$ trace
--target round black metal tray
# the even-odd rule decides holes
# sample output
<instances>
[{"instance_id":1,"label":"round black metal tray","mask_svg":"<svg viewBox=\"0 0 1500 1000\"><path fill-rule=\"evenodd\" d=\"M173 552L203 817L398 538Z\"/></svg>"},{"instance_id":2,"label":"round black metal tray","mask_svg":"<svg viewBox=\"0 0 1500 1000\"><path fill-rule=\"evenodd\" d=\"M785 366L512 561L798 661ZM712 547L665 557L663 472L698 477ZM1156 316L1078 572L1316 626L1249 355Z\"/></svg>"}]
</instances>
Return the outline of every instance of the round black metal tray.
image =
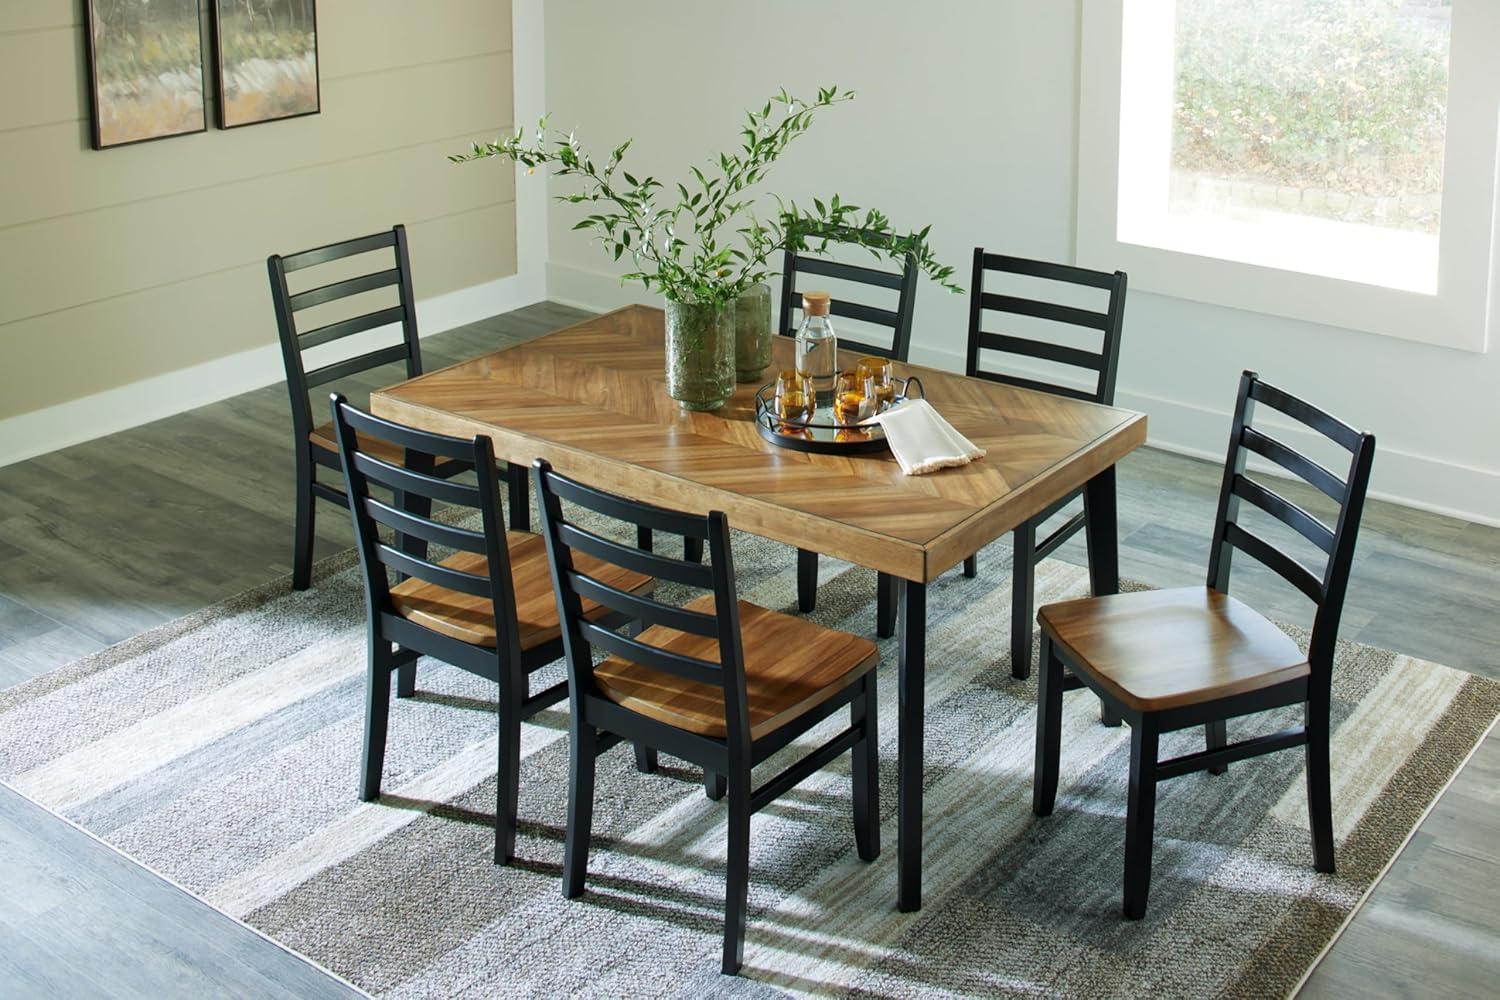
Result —
<instances>
[{"instance_id":1,"label":"round black metal tray","mask_svg":"<svg viewBox=\"0 0 1500 1000\"><path fill-rule=\"evenodd\" d=\"M777 414L775 404L776 383L770 383L757 390L755 402L755 423L761 436L775 445L797 451L840 454L879 453L889 446L881 424L873 422L846 426L835 421L832 403L831 379L823 379L830 387L816 386L819 403L807 423L784 423ZM910 399L924 398L925 391L919 378L913 375L907 378L893 377L897 390L893 406Z\"/></svg>"}]
</instances>

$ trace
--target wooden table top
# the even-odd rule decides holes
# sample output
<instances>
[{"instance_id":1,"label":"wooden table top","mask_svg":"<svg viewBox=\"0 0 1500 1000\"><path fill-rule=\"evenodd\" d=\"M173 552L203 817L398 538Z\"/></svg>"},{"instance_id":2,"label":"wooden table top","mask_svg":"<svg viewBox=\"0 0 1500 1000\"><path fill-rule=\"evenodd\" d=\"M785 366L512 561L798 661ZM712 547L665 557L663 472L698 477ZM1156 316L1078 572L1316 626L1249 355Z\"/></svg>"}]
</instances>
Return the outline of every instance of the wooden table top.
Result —
<instances>
[{"instance_id":1,"label":"wooden table top","mask_svg":"<svg viewBox=\"0 0 1500 1000\"><path fill-rule=\"evenodd\" d=\"M753 393L778 370L791 365L793 341L778 336L765 380L742 385L720 411L688 413L666 394L664 371L664 312L633 305L514 347L417 377L372 394L372 410L385 418L453 436L488 435L498 458L521 464L545 456L558 471L630 497L698 513L722 509L736 528L924 583L1076 489L1146 441L1145 415L906 364L897 364L898 374L919 374L928 399L958 430L989 453L970 465L921 476L904 476L890 454L849 456L802 453L776 447L761 438L753 422Z\"/></svg>"}]
</instances>

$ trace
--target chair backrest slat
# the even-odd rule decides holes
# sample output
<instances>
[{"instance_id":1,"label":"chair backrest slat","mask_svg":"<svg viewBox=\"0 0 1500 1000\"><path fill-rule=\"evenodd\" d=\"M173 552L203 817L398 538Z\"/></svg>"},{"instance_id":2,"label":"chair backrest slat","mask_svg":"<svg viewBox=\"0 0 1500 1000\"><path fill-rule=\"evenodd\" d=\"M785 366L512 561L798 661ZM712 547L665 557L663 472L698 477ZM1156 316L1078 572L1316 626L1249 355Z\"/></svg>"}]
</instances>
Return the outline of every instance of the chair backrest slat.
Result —
<instances>
[{"instance_id":1,"label":"chair backrest slat","mask_svg":"<svg viewBox=\"0 0 1500 1000\"><path fill-rule=\"evenodd\" d=\"M749 753L750 737L743 652L728 523L722 512L695 516L616 496L555 473L546 461L537 460L533 472L561 622L575 712L585 710L585 695L596 691L594 653L596 649L643 667L718 688L723 693L726 739L733 753ZM666 602L655 593L626 592L600 579L585 561L575 559L575 553L707 592L713 597L713 613ZM707 565L640 550L604 538L596 522L612 519L620 529L663 526L665 530L707 541ZM635 635L622 634L620 627L584 618L583 600L591 600L646 628ZM682 634L698 637L693 648L717 648L717 663L665 647L680 640ZM579 525L579 515L588 519L588 527Z\"/></svg>"},{"instance_id":2,"label":"chair backrest slat","mask_svg":"<svg viewBox=\"0 0 1500 1000\"><path fill-rule=\"evenodd\" d=\"M399 284L401 274L397 268L340 280L292 295L289 300L291 309L295 312L350 296Z\"/></svg>"},{"instance_id":3,"label":"chair backrest slat","mask_svg":"<svg viewBox=\"0 0 1500 1000\"><path fill-rule=\"evenodd\" d=\"M1352 452L1359 448L1362 436L1357 430L1323 410L1305 401L1257 379L1251 384L1250 399L1263 403L1297 420Z\"/></svg>"},{"instance_id":4,"label":"chair backrest slat","mask_svg":"<svg viewBox=\"0 0 1500 1000\"><path fill-rule=\"evenodd\" d=\"M830 303L830 315L893 328L899 323L899 316L895 311L843 300L835 300Z\"/></svg>"},{"instance_id":5,"label":"chair backrest slat","mask_svg":"<svg viewBox=\"0 0 1500 1000\"><path fill-rule=\"evenodd\" d=\"M1375 447L1374 435L1357 431L1321 409L1260 380L1254 372L1246 371L1241 377L1222 482L1208 569L1208 586L1228 592L1233 549L1245 552L1292 584L1317 605L1308 660L1323 683L1328 679ZM1254 403L1262 402L1347 450L1350 455L1348 473L1342 480L1320 464L1251 426ZM1338 505L1336 524L1332 527L1263 482L1245 476L1248 455L1254 453L1270 460L1333 499ZM1328 555L1320 575L1239 523L1240 501L1244 499L1300 534Z\"/></svg>"},{"instance_id":6,"label":"chair backrest slat","mask_svg":"<svg viewBox=\"0 0 1500 1000\"><path fill-rule=\"evenodd\" d=\"M1032 317L1102 331L1108 329L1112 320L1108 314L1019 296L988 292L979 294L982 309Z\"/></svg>"},{"instance_id":7,"label":"chair backrest slat","mask_svg":"<svg viewBox=\"0 0 1500 1000\"><path fill-rule=\"evenodd\" d=\"M883 271L875 268L801 255L796 266L797 272L846 280L899 291L902 287L904 278L902 274Z\"/></svg>"},{"instance_id":8,"label":"chair backrest slat","mask_svg":"<svg viewBox=\"0 0 1500 1000\"><path fill-rule=\"evenodd\" d=\"M993 350L1061 363L1076 367L1098 370L1104 361L1098 354L1080 349L1068 347L1044 341L1038 341L1003 334L981 333L979 347L983 350Z\"/></svg>"},{"instance_id":9,"label":"chair backrest slat","mask_svg":"<svg viewBox=\"0 0 1500 1000\"><path fill-rule=\"evenodd\" d=\"M554 476L551 482L553 492L563 500L575 502L607 517L659 531L702 540L707 539L707 525L704 517L687 515L646 504L633 502L560 476Z\"/></svg>"},{"instance_id":10,"label":"chair backrest slat","mask_svg":"<svg viewBox=\"0 0 1500 1000\"><path fill-rule=\"evenodd\" d=\"M713 586L713 575L710 568L699 564L686 562L618 543L567 523L559 526L560 539L563 543L584 553L636 572L692 587L709 588Z\"/></svg>"},{"instance_id":11,"label":"chair backrest slat","mask_svg":"<svg viewBox=\"0 0 1500 1000\"><path fill-rule=\"evenodd\" d=\"M364 509L375 522L395 531L418 538L424 541L458 550L482 554L486 551L484 533L460 528L411 514L371 497L364 500Z\"/></svg>"},{"instance_id":12,"label":"chair backrest slat","mask_svg":"<svg viewBox=\"0 0 1500 1000\"><path fill-rule=\"evenodd\" d=\"M494 619L497 651L520 657L519 634L508 546L492 444L484 435L467 440L434 434L381 419L351 406L338 393L331 396L331 408L371 617L395 613L388 570L453 592L489 600ZM439 458L467 462L475 472L476 485L453 482L430 474ZM483 572L470 570L474 560L456 565L428 558L430 543L483 556ZM409 467L397 466L366 451L379 443L402 448ZM448 504L444 518L478 515L479 529L453 525L432 516L433 503ZM392 502L371 496L373 486L393 490ZM394 544L381 538L381 527L395 531Z\"/></svg>"},{"instance_id":13,"label":"chair backrest slat","mask_svg":"<svg viewBox=\"0 0 1500 1000\"><path fill-rule=\"evenodd\" d=\"M717 635L715 619L710 615L669 605L647 598L643 598L575 572L567 574L568 581L581 597L595 602L614 611L624 613L641 622L643 626L658 625L684 632L711 638Z\"/></svg>"},{"instance_id":14,"label":"chair backrest slat","mask_svg":"<svg viewBox=\"0 0 1500 1000\"><path fill-rule=\"evenodd\" d=\"M409 354L404 344L397 344L350 358L307 372L305 376L306 383L309 388L317 387L336 380L344 378L383 364L406 359Z\"/></svg>"},{"instance_id":15,"label":"chair backrest slat","mask_svg":"<svg viewBox=\"0 0 1500 1000\"><path fill-rule=\"evenodd\" d=\"M662 671L683 679L718 686L722 683L721 670L718 664L679 654L642 642L588 621L581 621L578 626L583 640L600 649L639 665Z\"/></svg>"},{"instance_id":16,"label":"chair backrest slat","mask_svg":"<svg viewBox=\"0 0 1500 1000\"><path fill-rule=\"evenodd\" d=\"M1332 554L1334 539L1333 530L1305 509L1258 482L1242 474L1237 474L1231 487L1234 495L1247 500L1293 529L1328 554Z\"/></svg>"},{"instance_id":17,"label":"chair backrest slat","mask_svg":"<svg viewBox=\"0 0 1500 1000\"><path fill-rule=\"evenodd\" d=\"M292 410L295 441L301 457L310 450L309 435L314 428L309 389L391 362L404 361L408 379L423 374L405 227L398 225L389 230L289 255L272 255L267 258L267 269ZM383 349L365 351L358 356L328 364L309 372L302 352L388 326L399 326L397 344ZM298 314L313 307L388 287L395 290L396 305L379 304L380 308L367 308L358 315L299 331ZM289 286L287 274L345 260L363 254L373 254L371 263L363 274L350 275L348 271L366 262L352 261L327 274L338 279L294 293ZM313 271L313 281L323 273Z\"/></svg>"},{"instance_id":18,"label":"chair backrest slat","mask_svg":"<svg viewBox=\"0 0 1500 1000\"><path fill-rule=\"evenodd\" d=\"M489 578L475 574L457 570L409 555L382 542L377 544L380 562L402 573L451 590L483 598L493 596Z\"/></svg>"},{"instance_id":19,"label":"chair backrest slat","mask_svg":"<svg viewBox=\"0 0 1500 1000\"><path fill-rule=\"evenodd\" d=\"M1020 275L1104 289L1113 289L1116 284L1116 274L1053 262L1023 258L1008 255L988 253L981 250L979 257L983 269L1007 272Z\"/></svg>"},{"instance_id":20,"label":"chair backrest slat","mask_svg":"<svg viewBox=\"0 0 1500 1000\"><path fill-rule=\"evenodd\" d=\"M891 341L887 344L862 342L838 330L840 348L905 362L909 356L918 267L914 256L908 254L899 273L821 258L807 252L786 251L784 261L781 301L777 329L782 335L794 336L796 332L794 313L801 311L801 292L812 290L816 285L803 286L798 275L834 278L854 284L898 292L895 310L850 300L846 294L833 295L830 311L832 315L891 329ZM827 237L827 243L854 245L853 234L835 234Z\"/></svg>"},{"instance_id":21,"label":"chair backrest slat","mask_svg":"<svg viewBox=\"0 0 1500 1000\"><path fill-rule=\"evenodd\" d=\"M1250 555L1288 581L1315 603L1321 603L1325 596L1324 588L1315 574L1300 563L1256 534L1231 521L1226 524L1224 536L1226 541Z\"/></svg>"},{"instance_id":22,"label":"chair backrest slat","mask_svg":"<svg viewBox=\"0 0 1500 1000\"><path fill-rule=\"evenodd\" d=\"M298 345L304 350L402 321L406 312L401 306L393 306L385 309L325 325L299 334Z\"/></svg>"},{"instance_id":23,"label":"chair backrest slat","mask_svg":"<svg viewBox=\"0 0 1500 1000\"><path fill-rule=\"evenodd\" d=\"M395 246L396 242L395 230L340 242L314 249L281 257L284 271L290 272L362 253Z\"/></svg>"},{"instance_id":24,"label":"chair backrest slat","mask_svg":"<svg viewBox=\"0 0 1500 1000\"><path fill-rule=\"evenodd\" d=\"M1056 385L1038 380L997 372L976 371L970 376L990 381L1013 386L1091 402L1097 401L1095 392L1066 385Z\"/></svg>"},{"instance_id":25,"label":"chair backrest slat","mask_svg":"<svg viewBox=\"0 0 1500 1000\"><path fill-rule=\"evenodd\" d=\"M1124 272L1105 273L1077 267L986 252L982 247L974 250L966 365L967 375L1105 404L1113 404L1127 282ZM1001 275L1043 280L1061 286L1077 286L1108 291L1108 302L1103 312L1039 298L985 290L986 282ZM994 322L986 317L995 313L1002 317L1022 317L1090 331L1098 338L1097 348L1072 346L1009 330L1000 333L986 328ZM1087 388L1032 373L1019 375L985 366L981 351L1063 365L1083 371Z\"/></svg>"},{"instance_id":26,"label":"chair backrest slat","mask_svg":"<svg viewBox=\"0 0 1500 1000\"><path fill-rule=\"evenodd\" d=\"M1295 451L1277 439L1255 428L1246 426L1244 430L1241 442L1245 448L1279 465L1284 469L1318 489L1329 498L1341 503L1347 492L1346 483L1319 463Z\"/></svg>"},{"instance_id":27,"label":"chair backrest slat","mask_svg":"<svg viewBox=\"0 0 1500 1000\"><path fill-rule=\"evenodd\" d=\"M444 479L410 467L398 467L364 452L356 452L354 459L355 468L369 480L386 488L408 492L441 502L477 508L483 500L477 487Z\"/></svg>"}]
</instances>

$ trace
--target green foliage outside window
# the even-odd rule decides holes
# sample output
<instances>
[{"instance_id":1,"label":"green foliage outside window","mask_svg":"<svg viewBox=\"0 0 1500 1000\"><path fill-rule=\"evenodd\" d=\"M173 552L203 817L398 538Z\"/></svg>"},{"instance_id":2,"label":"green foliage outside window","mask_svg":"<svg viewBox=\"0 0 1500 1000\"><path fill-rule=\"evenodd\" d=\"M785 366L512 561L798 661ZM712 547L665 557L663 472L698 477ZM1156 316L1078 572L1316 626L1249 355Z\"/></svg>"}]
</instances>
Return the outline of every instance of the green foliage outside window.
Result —
<instances>
[{"instance_id":1,"label":"green foliage outside window","mask_svg":"<svg viewBox=\"0 0 1500 1000\"><path fill-rule=\"evenodd\" d=\"M1182 0L1178 4L1176 102L1174 116L1173 166L1224 177L1378 197L1432 193L1440 190L1448 87L1448 0Z\"/></svg>"}]
</instances>

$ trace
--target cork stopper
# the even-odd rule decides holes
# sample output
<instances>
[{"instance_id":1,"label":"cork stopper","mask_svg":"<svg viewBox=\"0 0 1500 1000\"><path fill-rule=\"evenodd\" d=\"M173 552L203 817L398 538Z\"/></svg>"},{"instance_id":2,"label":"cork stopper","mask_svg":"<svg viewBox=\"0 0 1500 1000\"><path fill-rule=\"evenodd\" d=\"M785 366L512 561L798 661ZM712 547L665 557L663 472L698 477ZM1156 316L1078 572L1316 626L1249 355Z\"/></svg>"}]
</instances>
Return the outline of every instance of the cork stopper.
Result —
<instances>
[{"instance_id":1,"label":"cork stopper","mask_svg":"<svg viewBox=\"0 0 1500 1000\"><path fill-rule=\"evenodd\" d=\"M802 293L802 307L805 314L811 316L828 316L830 311L830 293L823 291L810 291Z\"/></svg>"}]
</instances>

